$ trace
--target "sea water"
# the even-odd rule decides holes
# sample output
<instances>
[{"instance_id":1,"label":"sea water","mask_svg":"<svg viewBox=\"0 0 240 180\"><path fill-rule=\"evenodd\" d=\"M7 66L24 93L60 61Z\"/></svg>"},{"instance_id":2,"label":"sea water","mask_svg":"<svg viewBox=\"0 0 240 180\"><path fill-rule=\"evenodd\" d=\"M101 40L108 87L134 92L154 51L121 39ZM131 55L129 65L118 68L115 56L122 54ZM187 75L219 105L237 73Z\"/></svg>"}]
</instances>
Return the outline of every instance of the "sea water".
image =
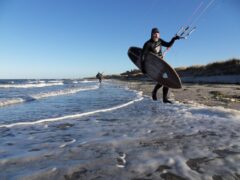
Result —
<instances>
[{"instance_id":1,"label":"sea water","mask_svg":"<svg viewBox=\"0 0 240 180\"><path fill-rule=\"evenodd\" d=\"M159 165L169 166L168 171L185 178L202 179L210 179L215 175L225 176L229 178L237 177L240 172L240 111L226 109L219 107L212 108L201 105L188 105L179 103L171 104L164 104L159 101L155 102L148 97L143 96L141 92L131 90L121 83L114 81L106 81L100 84L96 81L76 80L0 80L0 132L1 136L0 145L0 179L38 179L42 177L46 179L67 179L72 178L69 174L83 168L78 175L80 179L93 179L98 176L104 179L126 179L136 177L142 177L146 174L153 173L153 180L156 175L155 171ZM126 154L126 164L120 169L115 158L119 156L119 152ZM159 172L158 178L167 171ZM195 164L191 163L194 159Z\"/></svg>"}]
</instances>

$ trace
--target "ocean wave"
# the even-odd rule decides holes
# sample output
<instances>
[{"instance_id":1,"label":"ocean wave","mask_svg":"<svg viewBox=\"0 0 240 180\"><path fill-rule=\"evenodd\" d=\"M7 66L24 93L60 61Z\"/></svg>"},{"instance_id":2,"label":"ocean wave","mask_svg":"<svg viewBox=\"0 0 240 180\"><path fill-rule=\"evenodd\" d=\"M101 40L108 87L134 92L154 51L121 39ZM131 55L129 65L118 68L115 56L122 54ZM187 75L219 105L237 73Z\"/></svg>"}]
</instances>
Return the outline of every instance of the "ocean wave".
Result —
<instances>
[{"instance_id":1,"label":"ocean wave","mask_svg":"<svg viewBox=\"0 0 240 180\"><path fill-rule=\"evenodd\" d=\"M72 139L72 140L59 146L61 148L63 148L67 146L76 142L76 139Z\"/></svg>"},{"instance_id":2,"label":"ocean wave","mask_svg":"<svg viewBox=\"0 0 240 180\"><path fill-rule=\"evenodd\" d=\"M74 88L62 90L49 92L45 93L35 94L37 95L32 95L30 96L36 99L40 99L50 97L63 95L74 94L79 92L82 91L95 90L99 88L99 86L92 86L94 87L82 88Z\"/></svg>"},{"instance_id":3,"label":"ocean wave","mask_svg":"<svg viewBox=\"0 0 240 180\"><path fill-rule=\"evenodd\" d=\"M29 80L28 79L27 84L34 84L45 83L45 81L43 80Z\"/></svg>"},{"instance_id":4,"label":"ocean wave","mask_svg":"<svg viewBox=\"0 0 240 180\"><path fill-rule=\"evenodd\" d=\"M115 106L110 108L100 109L93 111L86 112L77 114L62 116L63 117L51 118L43 119L31 122L20 122L9 124L4 124L0 125L0 128L10 128L15 126L32 125L38 124L51 122L60 121L68 119L72 119L79 118L86 116L88 116L99 113L104 112L108 112L116 110L121 108L126 107L128 106L144 99L143 97L139 97L139 98L133 100L126 103Z\"/></svg>"},{"instance_id":5,"label":"ocean wave","mask_svg":"<svg viewBox=\"0 0 240 180\"><path fill-rule=\"evenodd\" d=\"M46 82L48 83L43 82L37 83L30 82L26 84L0 84L0 88L31 88L42 87L53 86L57 86L65 84L62 82L48 82L50 83Z\"/></svg>"},{"instance_id":6,"label":"ocean wave","mask_svg":"<svg viewBox=\"0 0 240 180\"><path fill-rule=\"evenodd\" d=\"M83 80L78 82L85 83L89 83L98 82L98 80Z\"/></svg>"},{"instance_id":7,"label":"ocean wave","mask_svg":"<svg viewBox=\"0 0 240 180\"><path fill-rule=\"evenodd\" d=\"M99 88L98 86L92 86L94 87L82 88L78 88L68 89L56 91L49 92L36 94L27 96L26 97L10 98L6 98L0 99L0 107L16 104L27 102L28 102L45 98L57 96L72 94L77 93L81 91L84 91L95 90Z\"/></svg>"},{"instance_id":8,"label":"ocean wave","mask_svg":"<svg viewBox=\"0 0 240 180\"><path fill-rule=\"evenodd\" d=\"M26 101L22 98L15 98L7 99L3 98L5 99L0 99L0 107L4 106L8 106L9 105L21 103L25 102Z\"/></svg>"}]
</instances>

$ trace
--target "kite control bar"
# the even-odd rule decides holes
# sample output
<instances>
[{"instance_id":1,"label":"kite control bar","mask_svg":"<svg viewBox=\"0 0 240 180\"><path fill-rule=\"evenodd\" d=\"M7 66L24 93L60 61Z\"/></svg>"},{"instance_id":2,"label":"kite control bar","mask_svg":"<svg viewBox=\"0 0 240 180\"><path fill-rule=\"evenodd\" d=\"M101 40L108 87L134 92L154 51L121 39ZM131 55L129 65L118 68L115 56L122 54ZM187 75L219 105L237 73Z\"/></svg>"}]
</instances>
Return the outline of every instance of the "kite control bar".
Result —
<instances>
[{"instance_id":1,"label":"kite control bar","mask_svg":"<svg viewBox=\"0 0 240 180\"><path fill-rule=\"evenodd\" d=\"M196 29L196 26L192 28L189 27L191 26L187 26L185 27L181 27L179 31L178 31L176 35L180 37L182 39L187 39L189 35L193 33Z\"/></svg>"},{"instance_id":2,"label":"kite control bar","mask_svg":"<svg viewBox=\"0 0 240 180\"><path fill-rule=\"evenodd\" d=\"M179 36L181 40L182 39L187 39L191 33L192 34L196 29L196 26L191 28L189 27L191 26L186 26L185 28L184 26L180 28L180 29L176 34L176 36ZM166 54L170 49L170 46L169 48L166 48L163 52L163 58Z\"/></svg>"}]
</instances>

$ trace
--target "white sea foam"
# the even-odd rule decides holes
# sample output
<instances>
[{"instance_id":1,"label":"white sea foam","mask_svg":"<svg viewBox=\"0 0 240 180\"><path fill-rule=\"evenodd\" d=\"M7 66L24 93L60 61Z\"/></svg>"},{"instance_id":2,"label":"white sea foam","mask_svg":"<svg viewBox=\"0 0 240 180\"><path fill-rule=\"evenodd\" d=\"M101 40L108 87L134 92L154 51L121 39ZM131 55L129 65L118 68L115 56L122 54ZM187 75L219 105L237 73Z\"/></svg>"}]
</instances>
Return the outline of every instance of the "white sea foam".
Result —
<instances>
[{"instance_id":1,"label":"white sea foam","mask_svg":"<svg viewBox=\"0 0 240 180\"><path fill-rule=\"evenodd\" d=\"M84 91L95 90L99 88L99 86L92 86L94 87L86 88L75 88L62 90L50 92L37 94L35 95L30 96L36 99L40 99L50 97L64 95L73 94L77 93L81 91Z\"/></svg>"},{"instance_id":2,"label":"white sea foam","mask_svg":"<svg viewBox=\"0 0 240 180\"><path fill-rule=\"evenodd\" d=\"M28 79L27 84L34 84L45 83L45 81L43 80L29 80Z\"/></svg>"},{"instance_id":3,"label":"white sea foam","mask_svg":"<svg viewBox=\"0 0 240 180\"><path fill-rule=\"evenodd\" d=\"M4 99L0 99L0 107L14 104L22 103L26 101L27 100L25 100L22 98L13 98L9 99L5 98Z\"/></svg>"},{"instance_id":4,"label":"white sea foam","mask_svg":"<svg viewBox=\"0 0 240 180\"><path fill-rule=\"evenodd\" d=\"M52 80L48 81L48 83L53 83L64 82L61 80Z\"/></svg>"},{"instance_id":5,"label":"white sea foam","mask_svg":"<svg viewBox=\"0 0 240 180\"><path fill-rule=\"evenodd\" d=\"M72 88L56 91L49 92L36 94L28 96L29 97L23 98L6 98L0 99L0 107L16 104L27 102L35 100L37 100L50 97L65 95L79 93L77 92L86 91L95 90L99 88L99 86L92 86L94 87L82 88Z\"/></svg>"},{"instance_id":6,"label":"white sea foam","mask_svg":"<svg viewBox=\"0 0 240 180\"><path fill-rule=\"evenodd\" d=\"M37 83L31 83L33 82L26 84L0 84L0 88L31 88L42 87L53 86L57 86L65 84L62 82L51 82L47 83L43 82Z\"/></svg>"},{"instance_id":7,"label":"white sea foam","mask_svg":"<svg viewBox=\"0 0 240 180\"><path fill-rule=\"evenodd\" d=\"M74 139L69 142L67 142L59 146L61 148L63 148L69 145L74 143L75 141L76 143L76 139Z\"/></svg>"},{"instance_id":8,"label":"white sea foam","mask_svg":"<svg viewBox=\"0 0 240 180\"><path fill-rule=\"evenodd\" d=\"M98 82L97 80L96 80L84 80L79 82L83 83L87 83Z\"/></svg>"},{"instance_id":9,"label":"white sea foam","mask_svg":"<svg viewBox=\"0 0 240 180\"><path fill-rule=\"evenodd\" d=\"M16 126L29 125L33 125L43 123L59 121L69 119L81 118L82 117L92 115L97 113L106 112L107 112L119 109L130 105L136 102L143 100L143 97L142 97L135 99L126 103L122 104L109 108L104 109L100 109L93 111L77 114L64 116L60 117L54 118L43 119L31 122L21 122L9 124L4 124L0 125L0 129L2 127L10 128Z\"/></svg>"}]
</instances>

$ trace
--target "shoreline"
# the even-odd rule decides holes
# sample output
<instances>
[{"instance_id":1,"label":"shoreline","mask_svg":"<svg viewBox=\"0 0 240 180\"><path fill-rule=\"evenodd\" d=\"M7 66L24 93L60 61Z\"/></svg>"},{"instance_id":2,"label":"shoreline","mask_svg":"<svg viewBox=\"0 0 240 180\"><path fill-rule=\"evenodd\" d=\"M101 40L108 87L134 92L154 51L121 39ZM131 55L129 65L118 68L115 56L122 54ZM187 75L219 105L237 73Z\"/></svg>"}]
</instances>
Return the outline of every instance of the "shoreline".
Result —
<instances>
[{"instance_id":1,"label":"shoreline","mask_svg":"<svg viewBox=\"0 0 240 180\"><path fill-rule=\"evenodd\" d=\"M186 104L200 104L212 107L214 106L218 106L230 109L240 110L240 85L234 84L205 84L187 83L183 83L182 89L169 89L168 97L171 100L179 102ZM156 83L151 81L137 80L126 80L112 79L126 85L131 89L139 91L142 91L144 95L151 97L151 93ZM158 92L157 96L159 101L162 101L162 87Z\"/></svg>"}]
</instances>

